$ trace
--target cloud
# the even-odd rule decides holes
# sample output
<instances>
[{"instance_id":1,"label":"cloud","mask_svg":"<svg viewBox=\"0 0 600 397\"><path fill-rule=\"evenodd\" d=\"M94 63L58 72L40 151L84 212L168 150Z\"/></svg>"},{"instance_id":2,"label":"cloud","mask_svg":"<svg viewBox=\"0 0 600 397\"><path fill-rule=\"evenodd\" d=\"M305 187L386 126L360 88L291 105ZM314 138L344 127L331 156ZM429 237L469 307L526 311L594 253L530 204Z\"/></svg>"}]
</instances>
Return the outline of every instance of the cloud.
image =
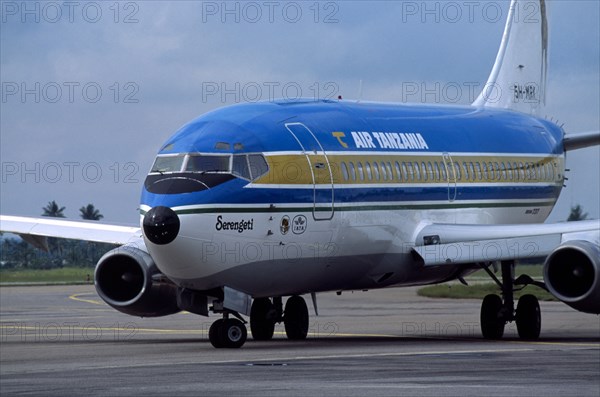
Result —
<instances>
[{"instance_id":1,"label":"cloud","mask_svg":"<svg viewBox=\"0 0 600 397\"><path fill-rule=\"evenodd\" d=\"M269 99L269 84L276 83L275 96L282 96L287 83L297 84L305 96L342 94L346 98L357 97L362 79L364 100L417 101L469 104L470 96L463 92L457 103L441 93L444 86L486 81L502 35L504 18L494 18L494 10L506 14L508 2L478 2L471 11L461 2L297 2L303 14L296 22L292 2L280 2L272 13L262 5L260 17L244 2L228 2L231 12L222 9L224 2L98 2L102 16L96 21L93 7L83 12L83 4L70 16L65 12L57 22L40 1L39 23L32 14L4 14L0 34L2 91L14 82L20 92L4 97L0 122L2 163L18 164L18 175L2 175L1 212L36 216L48 200L56 199L73 218L81 205L91 202L104 213L106 221L136 222L141 183L159 146L184 123L205 112L230 103L247 100L253 87L262 87L261 99ZM569 132L598 128L599 72L597 2L555 1L550 3L551 55L549 114L565 122ZM80 164L74 182L64 179L52 182L51 175L34 180L35 168L60 163L63 174L70 171L65 161ZM406 96L406 87L411 84L441 87L439 97ZM578 197L592 197L589 205L597 204L597 181L575 181ZM81 174L85 164L98 164L104 175L98 182ZM238 93L230 95L205 95L211 83ZM134 183L125 183L129 164L135 164ZM450 8L449 3L460 5L460 17ZM581 158L594 159L596 152L587 152ZM591 215L598 216L598 208L585 208Z\"/></svg>"}]
</instances>

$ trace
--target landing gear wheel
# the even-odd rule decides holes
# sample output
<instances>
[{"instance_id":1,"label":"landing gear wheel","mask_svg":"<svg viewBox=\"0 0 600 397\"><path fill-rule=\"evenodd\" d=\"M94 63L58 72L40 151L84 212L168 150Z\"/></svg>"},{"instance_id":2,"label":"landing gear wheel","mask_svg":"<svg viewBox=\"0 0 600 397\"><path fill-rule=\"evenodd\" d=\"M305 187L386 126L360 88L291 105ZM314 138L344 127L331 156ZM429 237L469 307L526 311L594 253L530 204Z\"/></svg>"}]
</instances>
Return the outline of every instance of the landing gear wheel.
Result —
<instances>
[{"instance_id":1,"label":"landing gear wheel","mask_svg":"<svg viewBox=\"0 0 600 397\"><path fill-rule=\"evenodd\" d=\"M221 337L224 320L220 319L212 323L209 329L209 339L214 348L220 348L224 347L224 342Z\"/></svg>"},{"instance_id":2,"label":"landing gear wheel","mask_svg":"<svg viewBox=\"0 0 600 397\"><path fill-rule=\"evenodd\" d=\"M250 327L253 339L256 340L270 340L273 336L275 324L275 307L269 298L260 298L254 300L251 308L250 319Z\"/></svg>"},{"instance_id":3,"label":"landing gear wheel","mask_svg":"<svg viewBox=\"0 0 600 397\"><path fill-rule=\"evenodd\" d=\"M284 315L284 324L287 337L291 340L302 340L306 339L308 332L308 326L309 318L307 306L304 299L299 296L292 296L287 300Z\"/></svg>"},{"instance_id":4,"label":"landing gear wheel","mask_svg":"<svg viewBox=\"0 0 600 397\"><path fill-rule=\"evenodd\" d=\"M209 330L209 339L212 345L216 348L239 348L244 344L247 338L247 333L246 326L240 321L236 319L219 319L212 324Z\"/></svg>"},{"instance_id":5,"label":"landing gear wheel","mask_svg":"<svg viewBox=\"0 0 600 397\"><path fill-rule=\"evenodd\" d=\"M225 345L222 347L231 348L240 348L245 342L247 338L247 330L245 325L240 321L236 319L225 319L221 331L221 339Z\"/></svg>"},{"instance_id":6,"label":"landing gear wheel","mask_svg":"<svg viewBox=\"0 0 600 397\"><path fill-rule=\"evenodd\" d=\"M505 321L501 313L503 307L502 300L498 295L492 294L485 296L482 303L480 317L481 329L483 337L487 339L498 339L502 338L504 331Z\"/></svg>"},{"instance_id":7,"label":"landing gear wheel","mask_svg":"<svg viewBox=\"0 0 600 397\"><path fill-rule=\"evenodd\" d=\"M538 300L534 295L528 294L529 295L524 295L519 299L516 311L516 324L519 337L526 340L535 340L539 338L541 327L541 314Z\"/></svg>"}]
</instances>

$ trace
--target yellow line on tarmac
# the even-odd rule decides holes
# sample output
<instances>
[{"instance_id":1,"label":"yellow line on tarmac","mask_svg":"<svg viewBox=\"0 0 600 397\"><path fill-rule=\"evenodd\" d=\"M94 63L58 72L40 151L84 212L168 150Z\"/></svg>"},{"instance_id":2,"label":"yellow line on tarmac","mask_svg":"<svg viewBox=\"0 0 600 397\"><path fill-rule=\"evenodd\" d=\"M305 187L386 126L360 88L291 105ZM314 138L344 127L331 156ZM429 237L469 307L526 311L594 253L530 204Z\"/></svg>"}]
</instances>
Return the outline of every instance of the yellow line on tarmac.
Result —
<instances>
[{"instance_id":1,"label":"yellow line on tarmac","mask_svg":"<svg viewBox=\"0 0 600 397\"><path fill-rule=\"evenodd\" d=\"M80 293L78 294L73 294L69 296L69 299L76 301L77 301L98 305L103 305L102 301L87 299L81 298L81 296L92 295L94 294L92 293Z\"/></svg>"}]
</instances>

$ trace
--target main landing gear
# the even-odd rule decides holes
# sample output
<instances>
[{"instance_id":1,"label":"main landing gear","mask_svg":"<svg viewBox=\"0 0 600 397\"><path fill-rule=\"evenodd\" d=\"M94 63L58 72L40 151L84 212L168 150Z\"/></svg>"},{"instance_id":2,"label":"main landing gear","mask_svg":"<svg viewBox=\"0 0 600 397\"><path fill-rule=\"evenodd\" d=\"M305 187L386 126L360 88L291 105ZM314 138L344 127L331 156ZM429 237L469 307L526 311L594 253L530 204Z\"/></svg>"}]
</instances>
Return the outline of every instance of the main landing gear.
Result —
<instances>
[{"instance_id":1,"label":"main landing gear","mask_svg":"<svg viewBox=\"0 0 600 397\"><path fill-rule=\"evenodd\" d=\"M272 301L268 298L261 298L255 299L252 305L250 319L251 332L254 340L269 340L273 338L275 324L283 322L288 339L293 340L302 340L306 339L308 332L309 315L307 306L304 298L297 296L292 296L287 300L284 311L281 297L275 297Z\"/></svg>"},{"instance_id":2,"label":"main landing gear","mask_svg":"<svg viewBox=\"0 0 600 397\"><path fill-rule=\"evenodd\" d=\"M308 333L309 314L305 300L299 296L292 296L287 300L284 311L281 297L269 298L260 298L254 299L250 313L250 327L253 339L263 341L272 339L276 323L283 322L288 340L305 340ZM245 322L238 313L225 310L212 309L223 314L223 318L215 321L209 329L209 339L214 348L239 348L244 344L247 338L247 331Z\"/></svg>"},{"instance_id":3,"label":"main landing gear","mask_svg":"<svg viewBox=\"0 0 600 397\"><path fill-rule=\"evenodd\" d=\"M481 330L484 338L489 339L499 339L503 337L505 324L516 320L517 330L520 338L527 340L534 340L539 338L541 327L541 314L538 299L533 295L523 295L519 300L515 311L514 298L514 286L518 285L523 287L529 284L535 285L545 289L545 284L534 281L528 276L520 276L516 281L514 278L514 261L503 261L501 264L502 282L500 282L487 266L483 268L501 288L502 293L502 297L492 294L486 296L482 302L480 318L481 326Z\"/></svg>"}]
</instances>

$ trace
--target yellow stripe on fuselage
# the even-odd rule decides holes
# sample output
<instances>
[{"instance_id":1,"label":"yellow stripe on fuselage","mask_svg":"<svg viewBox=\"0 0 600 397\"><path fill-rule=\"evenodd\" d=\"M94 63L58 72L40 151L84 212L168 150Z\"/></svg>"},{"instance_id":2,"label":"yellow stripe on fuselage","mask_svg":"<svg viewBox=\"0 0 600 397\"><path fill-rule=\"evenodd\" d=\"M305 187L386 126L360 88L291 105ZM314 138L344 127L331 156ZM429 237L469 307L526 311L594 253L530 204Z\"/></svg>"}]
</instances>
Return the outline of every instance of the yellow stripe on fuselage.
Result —
<instances>
[{"instance_id":1,"label":"yellow stripe on fuselage","mask_svg":"<svg viewBox=\"0 0 600 397\"><path fill-rule=\"evenodd\" d=\"M460 184L503 183L521 183L525 184L540 183L563 184L564 161L562 157L549 155L544 156L534 155L453 155L447 158L440 154L418 154L358 153L348 154L344 153L312 154L299 153L265 154L270 171L254 182L255 185L312 185L313 183L326 185L387 184L429 184L455 182Z\"/></svg>"}]
</instances>

